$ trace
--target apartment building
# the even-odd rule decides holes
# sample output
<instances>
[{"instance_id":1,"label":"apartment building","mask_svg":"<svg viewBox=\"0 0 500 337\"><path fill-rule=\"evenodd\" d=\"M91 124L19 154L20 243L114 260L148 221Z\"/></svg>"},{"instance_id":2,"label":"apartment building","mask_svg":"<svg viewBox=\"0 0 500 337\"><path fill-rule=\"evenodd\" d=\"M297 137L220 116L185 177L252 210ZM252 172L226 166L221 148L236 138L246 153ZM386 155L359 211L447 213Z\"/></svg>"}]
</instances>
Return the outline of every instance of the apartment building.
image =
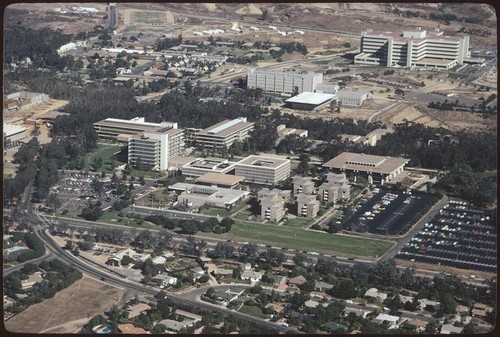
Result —
<instances>
[{"instance_id":1,"label":"apartment building","mask_svg":"<svg viewBox=\"0 0 500 337\"><path fill-rule=\"evenodd\" d=\"M336 174L334 173L327 173L327 177L325 182L319 186L319 194L321 202L328 203L333 203L344 200L348 200L350 197L350 186L346 177L345 173Z\"/></svg>"},{"instance_id":2,"label":"apartment building","mask_svg":"<svg viewBox=\"0 0 500 337\"><path fill-rule=\"evenodd\" d=\"M297 205L297 216L302 216L308 219L312 219L316 217L320 207L320 204L315 195L305 194L302 193L298 194L296 199Z\"/></svg>"},{"instance_id":3,"label":"apartment building","mask_svg":"<svg viewBox=\"0 0 500 337\"><path fill-rule=\"evenodd\" d=\"M221 150L224 146L228 148L236 141L242 141L249 136L250 131L252 131L255 123L247 122L247 118L241 117L233 120L225 120L206 129L197 132L193 135L195 140L196 145L204 146L206 148L211 148L215 147Z\"/></svg>"},{"instance_id":4,"label":"apartment building","mask_svg":"<svg viewBox=\"0 0 500 337\"><path fill-rule=\"evenodd\" d=\"M291 165L291 161L288 159L252 155L235 164L235 174L241 176L245 176L244 182L267 185L274 185L280 181L286 179L290 176Z\"/></svg>"},{"instance_id":5,"label":"apartment building","mask_svg":"<svg viewBox=\"0 0 500 337\"><path fill-rule=\"evenodd\" d=\"M247 85L248 89L254 89L259 88L268 92L272 92L292 94L296 88L298 93L307 92L314 92L317 85L323 82L323 73L316 73L290 70L288 71L278 71L256 68L250 70L247 74Z\"/></svg>"},{"instance_id":6,"label":"apartment building","mask_svg":"<svg viewBox=\"0 0 500 337\"><path fill-rule=\"evenodd\" d=\"M285 214L285 210L284 206L286 202L290 200L291 191L287 190L274 189L270 190L267 188L263 188L258 192L257 196L259 201L261 205L261 220L275 221L278 222L283 218Z\"/></svg>"},{"instance_id":7,"label":"apartment building","mask_svg":"<svg viewBox=\"0 0 500 337\"><path fill-rule=\"evenodd\" d=\"M392 32L374 31L370 29L361 33L361 53L355 56L355 64L362 65L396 67L405 67L409 68L418 67L422 67L438 69L450 69L457 65L462 65L465 59L470 57L469 42L469 36L444 36L442 31L438 29L432 31L422 30L420 27L413 30L407 30L400 34Z\"/></svg>"},{"instance_id":8,"label":"apartment building","mask_svg":"<svg viewBox=\"0 0 500 337\"><path fill-rule=\"evenodd\" d=\"M309 194L315 194L315 187L311 177L304 177L296 175L292 177L293 187L293 194L296 195L300 193Z\"/></svg>"}]
</instances>

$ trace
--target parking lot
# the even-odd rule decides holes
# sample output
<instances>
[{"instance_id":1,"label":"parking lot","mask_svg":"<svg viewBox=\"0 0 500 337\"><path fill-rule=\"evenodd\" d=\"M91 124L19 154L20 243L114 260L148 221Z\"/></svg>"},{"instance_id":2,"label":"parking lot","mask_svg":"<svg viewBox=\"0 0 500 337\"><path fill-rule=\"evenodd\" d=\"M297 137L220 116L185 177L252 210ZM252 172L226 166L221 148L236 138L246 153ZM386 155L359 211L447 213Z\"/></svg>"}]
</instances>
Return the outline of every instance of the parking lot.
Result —
<instances>
[{"instance_id":1,"label":"parking lot","mask_svg":"<svg viewBox=\"0 0 500 337\"><path fill-rule=\"evenodd\" d=\"M497 249L496 244L496 221L494 211L488 211L480 209L464 201L450 201L429 223L425 224L421 231L411 239L396 257L397 259L452 267L469 270L473 270L496 274Z\"/></svg>"},{"instance_id":2,"label":"parking lot","mask_svg":"<svg viewBox=\"0 0 500 337\"><path fill-rule=\"evenodd\" d=\"M354 206L356 210L354 214L348 219L344 225L344 229L362 232L367 232L385 235L392 235L400 233L406 227L417 217L421 216L435 200L435 196L429 194L418 192L400 192L375 188L360 199L357 205Z\"/></svg>"},{"instance_id":3,"label":"parking lot","mask_svg":"<svg viewBox=\"0 0 500 337\"><path fill-rule=\"evenodd\" d=\"M116 196L116 189L113 189L111 182L111 176L108 175L102 179L100 174L95 175L91 174L86 175L81 173L69 172L61 173L60 171L58 184L51 188L51 193L55 193L61 202L61 205L58 210L60 213L66 210L69 215L76 215L81 213L83 207L87 205L89 201L95 202L100 199L103 210L111 206L120 196ZM134 195L139 194L141 195L149 190L153 182L146 180L146 184L142 186L136 181L134 181L134 190L131 191ZM102 184L102 189L101 193L97 193L94 188L94 179ZM45 207L40 207L39 210L44 211L49 210Z\"/></svg>"}]
</instances>

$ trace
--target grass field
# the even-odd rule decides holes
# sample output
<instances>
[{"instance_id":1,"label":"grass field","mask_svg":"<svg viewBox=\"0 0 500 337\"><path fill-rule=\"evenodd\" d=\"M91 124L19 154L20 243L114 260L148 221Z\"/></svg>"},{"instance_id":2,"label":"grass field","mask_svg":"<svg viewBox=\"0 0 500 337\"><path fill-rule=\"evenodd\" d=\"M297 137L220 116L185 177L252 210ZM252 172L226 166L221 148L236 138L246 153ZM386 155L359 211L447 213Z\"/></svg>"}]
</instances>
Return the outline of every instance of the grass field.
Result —
<instances>
[{"instance_id":1,"label":"grass field","mask_svg":"<svg viewBox=\"0 0 500 337\"><path fill-rule=\"evenodd\" d=\"M199 212L203 214L216 216L218 215L221 217L228 217L242 209L246 207L248 203L244 202L238 202L231 210L227 210L223 208L214 207L202 208Z\"/></svg>"},{"instance_id":2,"label":"grass field","mask_svg":"<svg viewBox=\"0 0 500 337\"><path fill-rule=\"evenodd\" d=\"M90 278L84 277L69 287L59 292L52 298L33 305L4 323L6 330L19 333L75 333L92 317L103 312L119 301L123 295L123 290L115 288Z\"/></svg>"},{"instance_id":3,"label":"grass field","mask_svg":"<svg viewBox=\"0 0 500 337\"><path fill-rule=\"evenodd\" d=\"M266 315L262 313L262 311L259 307L255 306L251 306L245 305L241 307L239 311L240 312L251 315L257 317L262 318L266 318Z\"/></svg>"},{"instance_id":4,"label":"grass field","mask_svg":"<svg viewBox=\"0 0 500 337\"><path fill-rule=\"evenodd\" d=\"M333 234L315 232L294 228L289 228L282 226L278 226L237 221L230 232L223 235L239 241L251 241L277 245L287 247L292 249L307 250L315 249L319 252L338 253L338 255L375 257L383 255L393 244L387 241Z\"/></svg>"},{"instance_id":5,"label":"grass field","mask_svg":"<svg viewBox=\"0 0 500 337\"><path fill-rule=\"evenodd\" d=\"M108 173L114 172L112 171L110 165L111 161L114 160L116 165L121 164L115 159L113 159L113 155L121 150L121 147L116 145L104 145L100 144L96 150L86 156L86 165L85 169L90 170L90 165L95 158L101 157L102 161L102 165L98 172L104 171Z\"/></svg>"},{"instance_id":6,"label":"grass field","mask_svg":"<svg viewBox=\"0 0 500 337\"><path fill-rule=\"evenodd\" d=\"M130 13L131 17L131 21L135 24L165 24L167 21L167 16L166 12L154 11L134 11Z\"/></svg>"},{"instance_id":7,"label":"grass field","mask_svg":"<svg viewBox=\"0 0 500 337\"><path fill-rule=\"evenodd\" d=\"M286 224L284 226L288 227L299 228L305 228L312 220L301 217L297 217L297 218L287 220Z\"/></svg>"}]
</instances>

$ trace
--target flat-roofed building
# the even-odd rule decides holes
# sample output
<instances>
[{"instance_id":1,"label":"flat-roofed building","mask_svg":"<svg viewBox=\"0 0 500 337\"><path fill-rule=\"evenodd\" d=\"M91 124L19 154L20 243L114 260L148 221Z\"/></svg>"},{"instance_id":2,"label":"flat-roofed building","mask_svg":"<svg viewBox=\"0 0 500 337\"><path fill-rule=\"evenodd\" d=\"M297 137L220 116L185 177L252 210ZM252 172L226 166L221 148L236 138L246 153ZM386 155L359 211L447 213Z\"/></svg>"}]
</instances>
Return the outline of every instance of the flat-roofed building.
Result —
<instances>
[{"instance_id":1,"label":"flat-roofed building","mask_svg":"<svg viewBox=\"0 0 500 337\"><path fill-rule=\"evenodd\" d=\"M402 172L404 167L409 161L409 159L371 155L360 153L344 152L324 164L323 167L325 167L336 173L344 173L355 181L360 174L366 175L369 183L377 182L381 184L389 181Z\"/></svg>"},{"instance_id":2,"label":"flat-roofed building","mask_svg":"<svg viewBox=\"0 0 500 337\"><path fill-rule=\"evenodd\" d=\"M3 148L11 148L22 144L28 137L28 131L26 127L21 126L13 124L3 124Z\"/></svg>"},{"instance_id":3,"label":"flat-roofed building","mask_svg":"<svg viewBox=\"0 0 500 337\"><path fill-rule=\"evenodd\" d=\"M201 131L197 132L194 136L196 145L204 146L206 148L211 148L216 147L217 149L228 148L236 141L242 141L250 136L249 133L254 127L254 123L248 122L246 118L242 117L232 120L225 120Z\"/></svg>"},{"instance_id":4,"label":"flat-roofed building","mask_svg":"<svg viewBox=\"0 0 500 337\"><path fill-rule=\"evenodd\" d=\"M283 138L290 135L295 135L301 137L307 137L308 135L308 131L303 129L289 128L287 128L285 124L281 124L276 127L276 129L278 134L278 138L282 139Z\"/></svg>"},{"instance_id":5,"label":"flat-roofed building","mask_svg":"<svg viewBox=\"0 0 500 337\"><path fill-rule=\"evenodd\" d=\"M200 185L206 185L218 187L228 188L232 188L244 180L243 176L230 175L211 172L208 172L197 178L196 178L195 182Z\"/></svg>"},{"instance_id":6,"label":"flat-roofed building","mask_svg":"<svg viewBox=\"0 0 500 337\"><path fill-rule=\"evenodd\" d=\"M405 31L401 34L385 31L374 31L370 29L361 33L361 53L355 56L354 63L358 65L362 65L394 67L422 67L438 69L450 69L457 65L463 64L465 59L469 58L471 55L469 48L469 36L444 36L442 31L438 29L431 31L423 30L420 28Z\"/></svg>"},{"instance_id":7,"label":"flat-roofed building","mask_svg":"<svg viewBox=\"0 0 500 337\"><path fill-rule=\"evenodd\" d=\"M345 173L336 174L334 173L327 173L327 177L324 183L319 186L319 194L321 202L328 203L333 203L344 200L348 200L350 197L350 186L347 178Z\"/></svg>"},{"instance_id":8,"label":"flat-roofed building","mask_svg":"<svg viewBox=\"0 0 500 337\"><path fill-rule=\"evenodd\" d=\"M330 83L321 83L316 85L316 92L319 93L332 94L336 94L339 90L339 86L338 84Z\"/></svg>"},{"instance_id":9,"label":"flat-roofed building","mask_svg":"<svg viewBox=\"0 0 500 337\"><path fill-rule=\"evenodd\" d=\"M363 103L363 102L371 97L371 93L369 91L347 90L339 90L336 95L337 95L338 99L340 100L341 106L347 106L360 107Z\"/></svg>"},{"instance_id":10,"label":"flat-roofed building","mask_svg":"<svg viewBox=\"0 0 500 337\"><path fill-rule=\"evenodd\" d=\"M315 195L305 194L297 194L297 216L303 216L309 219L312 219L316 217L320 207L320 204Z\"/></svg>"},{"instance_id":11,"label":"flat-roofed building","mask_svg":"<svg viewBox=\"0 0 500 337\"><path fill-rule=\"evenodd\" d=\"M380 128L372 131L365 136L356 135L342 134L341 133L341 137L342 141L348 141L356 143L361 143L365 145L374 146L378 143L383 136L389 133L391 133L391 131L387 129L380 129Z\"/></svg>"},{"instance_id":12,"label":"flat-roofed building","mask_svg":"<svg viewBox=\"0 0 500 337\"><path fill-rule=\"evenodd\" d=\"M246 191L231 189L207 186L183 183L177 183L170 186L167 189L181 192L177 199L179 203L196 209L204 205L223 208L231 208L237 201L246 199L251 192Z\"/></svg>"},{"instance_id":13,"label":"flat-roofed building","mask_svg":"<svg viewBox=\"0 0 500 337\"><path fill-rule=\"evenodd\" d=\"M338 98L337 94L332 94L312 92L303 92L299 94L286 100L285 99L286 107L287 106L293 109L312 111L321 109L323 107L327 106L333 100L339 99Z\"/></svg>"},{"instance_id":14,"label":"flat-roofed building","mask_svg":"<svg viewBox=\"0 0 500 337\"><path fill-rule=\"evenodd\" d=\"M194 177L198 177L210 172L215 173L224 174L228 174L234 171L236 162L232 162L227 159L218 158L210 157L205 158L198 158L183 165L181 169L183 175Z\"/></svg>"},{"instance_id":15,"label":"flat-roofed building","mask_svg":"<svg viewBox=\"0 0 500 337\"><path fill-rule=\"evenodd\" d=\"M24 110L29 109L37 105L50 100L50 98L47 94L31 92L21 91L22 92L17 92L4 96L3 103L3 111L6 112L14 110L18 110L20 111Z\"/></svg>"},{"instance_id":16,"label":"flat-roofed building","mask_svg":"<svg viewBox=\"0 0 500 337\"><path fill-rule=\"evenodd\" d=\"M126 142L130 136L136 135L143 132L150 131L150 132L165 128L170 128L177 129L177 123L168 122L156 123L145 122L145 117L136 117L129 120L110 118L94 123L94 128L100 138L120 141L121 140Z\"/></svg>"},{"instance_id":17,"label":"flat-roofed building","mask_svg":"<svg viewBox=\"0 0 500 337\"><path fill-rule=\"evenodd\" d=\"M248 89L254 89L259 88L265 91L270 92L285 93L292 94L296 89L298 93L307 92L314 92L316 85L323 82L323 73L316 73L300 71L279 71L257 68L255 69L251 69L247 74L247 85Z\"/></svg>"},{"instance_id":18,"label":"flat-roofed building","mask_svg":"<svg viewBox=\"0 0 500 337\"><path fill-rule=\"evenodd\" d=\"M246 177L244 182L267 185L276 185L279 181L287 179L290 175L291 165L291 161L288 159L284 159L255 155L251 155L235 164L235 174Z\"/></svg>"},{"instance_id":19,"label":"flat-roofed building","mask_svg":"<svg viewBox=\"0 0 500 337\"><path fill-rule=\"evenodd\" d=\"M315 194L315 187L314 182L313 182L311 177L304 177L296 175L292 177L293 187L293 194L296 195L300 193L309 194Z\"/></svg>"},{"instance_id":20,"label":"flat-roofed building","mask_svg":"<svg viewBox=\"0 0 500 337\"><path fill-rule=\"evenodd\" d=\"M128 162L140 169L159 170L168 170L169 166L168 161L171 157L179 156L182 152L184 148L184 143L183 130L166 127L153 131L149 131L131 136L128 140Z\"/></svg>"},{"instance_id":21,"label":"flat-roofed building","mask_svg":"<svg viewBox=\"0 0 500 337\"><path fill-rule=\"evenodd\" d=\"M261 206L261 220L275 221L277 222L281 220L285 214L284 206L286 201L290 199L290 195L291 191L285 191L278 189L271 190L264 188L259 191L257 196Z\"/></svg>"}]
</instances>

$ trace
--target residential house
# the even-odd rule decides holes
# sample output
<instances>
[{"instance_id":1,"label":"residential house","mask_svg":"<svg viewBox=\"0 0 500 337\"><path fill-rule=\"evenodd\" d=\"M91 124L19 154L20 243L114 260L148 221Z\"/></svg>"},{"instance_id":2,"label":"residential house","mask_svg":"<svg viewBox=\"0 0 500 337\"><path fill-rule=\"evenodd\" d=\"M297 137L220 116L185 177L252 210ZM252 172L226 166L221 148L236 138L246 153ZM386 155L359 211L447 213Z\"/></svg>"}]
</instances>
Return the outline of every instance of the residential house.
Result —
<instances>
[{"instance_id":1,"label":"residential house","mask_svg":"<svg viewBox=\"0 0 500 337\"><path fill-rule=\"evenodd\" d=\"M183 310L177 309L176 312L176 314L192 320L195 325L197 322L201 322L202 318L202 316L189 312Z\"/></svg>"},{"instance_id":2,"label":"residential house","mask_svg":"<svg viewBox=\"0 0 500 337\"><path fill-rule=\"evenodd\" d=\"M191 268L190 270L192 274L193 281L196 281L205 274L205 270L203 268L199 267L194 267L196 268Z\"/></svg>"},{"instance_id":3,"label":"residential house","mask_svg":"<svg viewBox=\"0 0 500 337\"><path fill-rule=\"evenodd\" d=\"M151 307L151 306L145 303L139 303L137 304L132 306L127 309L129 318L133 318L138 316L142 313L144 313L152 308Z\"/></svg>"},{"instance_id":4,"label":"residential house","mask_svg":"<svg viewBox=\"0 0 500 337\"><path fill-rule=\"evenodd\" d=\"M333 285L330 284L322 281L316 281L314 290L321 291L325 291L329 290L333 288Z\"/></svg>"},{"instance_id":5,"label":"residential house","mask_svg":"<svg viewBox=\"0 0 500 337\"><path fill-rule=\"evenodd\" d=\"M387 297L387 294L385 293L379 292L377 288L371 288L366 291L364 296L367 297L369 297L377 299L383 302Z\"/></svg>"},{"instance_id":6,"label":"residential house","mask_svg":"<svg viewBox=\"0 0 500 337\"><path fill-rule=\"evenodd\" d=\"M168 260L163 256L157 256L152 259L152 263L155 264L163 265Z\"/></svg>"},{"instance_id":7,"label":"residential house","mask_svg":"<svg viewBox=\"0 0 500 337\"><path fill-rule=\"evenodd\" d=\"M127 249L122 250L117 253L113 255L107 260L106 264L110 265L119 266L121 265L121 260L122 260L124 256L128 256L135 260L146 261L149 257L150 259L150 254L142 254L137 252L131 248L127 248Z\"/></svg>"},{"instance_id":8,"label":"residential house","mask_svg":"<svg viewBox=\"0 0 500 337\"><path fill-rule=\"evenodd\" d=\"M378 323L382 323L385 321L387 321L388 322L390 326L395 326L398 322L400 319L400 317L386 314L384 313L380 313L375 319L374 317L374 321Z\"/></svg>"},{"instance_id":9,"label":"residential house","mask_svg":"<svg viewBox=\"0 0 500 337\"><path fill-rule=\"evenodd\" d=\"M217 270L214 270L214 274L218 277L223 278L231 278L233 275L233 269L225 268L217 268Z\"/></svg>"},{"instance_id":10,"label":"residential house","mask_svg":"<svg viewBox=\"0 0 500 337\"><path fill-rule=\"evenodd\" d=\"M354 308L346 307L344 310L344 316L348 316L350 313L354 313L357 316L359 316L363 318L366 318L369 313L373 312L373 310L369 310Z\"/></svg>"},{"instance_id":11,"label":"residential house","mask_svg":"<svg viewBox=\"0 0 500 337\"><path fill-rule=\"evenodd\" d=\"M241 275L241 279L244 280L249 280L253 283L259 281L262 277L262 273L253 271L245 270Z\"/></svg>"},{"instance_id":12,"label":"residential house","mask_svg":"<svg viewBox=\"0 0 500 337\"><path fill-rule=\"evenodd\" d=\"M145 329L138 327L134 326L134 324L128 323L126 324L119 324L117 327L117 328L121 333L126 334L147 334L147 332Z\"/></svg>"},{"instance_id":13,"label":"residential house","mask_svg":"<svg viewBox=\"0 0 500 337\"><path fill-rule=\"evenodd\" d=\"M445 324L441 326L440 334L460 334L463 330L465 328L461 327L457 327L451 324Z\"/></svg>"},{"instance_id":14,"label":"residential house","mask_svg":"<svg viewBox=\"0 0 500 337\"><path fill-rule=\"evenodd\" d=\"M272 309L274 314L279 314L284 313L285 309L282 305L274 303L270 303L266 305L265 308L270 308Z\"/></svg>"},{"instance_id":15,"label":"residential house","mask_svg":"<svg viewBox=\"0 0 500 337\"><path fill-rule=\"evenodd\" d=\"M316 308L319 304L320 306L320 303L316 301L312 300L309 300L304 303L305 308L306 307L312 308Z\"/></svg>"},{"instance_id":16,"label":"residential house","mask_svg":"<svg viewBox=\"0 0 500 337\"><path fill-rule=\"evenodd\" d=\"M165 332L170 333L177 333L183 328L191 326L194 324L192 320L188 319L184 319L184 320L179 322L179 321L168 319L164 319L160 321L156 324L163 324L166 328Z\"/></svg>"},{"instance_id":17,"label":"residential house","mask_svg":"<svg viewBox=\"0 0 500 337\"><path fill-rule=\"evenodd\" d=\"M432 301L427 299L420 299L419 301L421 310L427 310L426 307L429 306L433 307L435 309L439 308L440 302L436 301Z\"/></svg>"},{"instance_id":18,"label":"residential house","mask_svg":"<svg viewBox=\"0 0 500 337\"><path fill-rule=\"evenodd\" d=\"M413 302L414 298L415 297L409 296L405 296L400 294L398 295L401 302L401 303L405 304L407 302L411 302L409 303Z\"/></svg>"},{"instance_id":19,"label":"residential house","mask_svg":"<svg viewBox=\"0 0 500 337\"><path fill-rule=\"evenodd\" d=\"M175 277L164 274L157 274L159 275L155 275L152 279L154 280L158 280L161 282L160 287L162 289L171 285L175 285L177 283L178 279Z\"/></svg>"},{"instance_id":20,"label":"residential house","mask_svg":"<svg viewBox=\"0 0 500 337\"><path fill-rule=\"evenodd\" d=\"M304 276L300 275L296 277L290 279L288 283L289 286L294 286L298 287L306 282L306 280Z\"/></svg>"},{"instance_id":21,"label":"residential house","mask_svg":"<svg viewBox=\"0 0 500 337\"><path fill-rule=\"evenodd\" d=\"M42 281L43 279L43 277L42 272L38 271L34 273L30 275L29 275L28 279L22 280L21 283L22 289L27 289L32 287L37 283Z\"/></svg>"},{"instance_id":22,"label":"residential house","mask_svg":"<svg viewBox=\"0 0 500 337\"><path fill-rule=\"evenodd\" d=\"M331 321L326 323L325 323L321 326L322 330L326 331L329 333L345 333L347 330L347 326Z\"/></svg>"}]
</instances>

